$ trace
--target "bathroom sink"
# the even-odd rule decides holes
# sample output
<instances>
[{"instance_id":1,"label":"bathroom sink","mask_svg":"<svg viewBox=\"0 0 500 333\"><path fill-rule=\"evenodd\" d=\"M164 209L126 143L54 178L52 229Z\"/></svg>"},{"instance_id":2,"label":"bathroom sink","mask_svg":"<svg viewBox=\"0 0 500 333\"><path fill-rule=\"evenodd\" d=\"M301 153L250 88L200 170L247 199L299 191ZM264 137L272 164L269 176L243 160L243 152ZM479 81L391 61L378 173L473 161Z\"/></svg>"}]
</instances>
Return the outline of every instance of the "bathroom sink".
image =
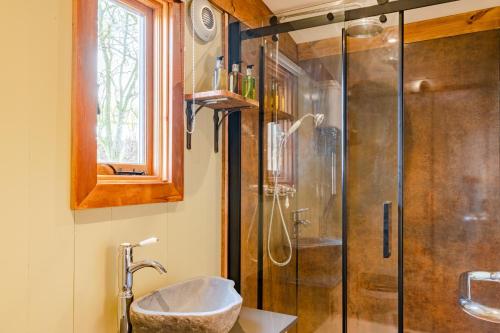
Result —
<instances>
[{"instance_id":1,"label":"bathroom sink","mask_svg":"<svg viewBox=\"0 0 500 333\"><path fill-rule=\"evenodd\" d=\"M218 333L228 333L237 320L242 304L242 298L235 290L233 281L218 277L200 277L157 290L133 302L130 308L130 313L133 330L137 333L154 332L185 333L195 332Z\"/></svg>"}]
</instances>

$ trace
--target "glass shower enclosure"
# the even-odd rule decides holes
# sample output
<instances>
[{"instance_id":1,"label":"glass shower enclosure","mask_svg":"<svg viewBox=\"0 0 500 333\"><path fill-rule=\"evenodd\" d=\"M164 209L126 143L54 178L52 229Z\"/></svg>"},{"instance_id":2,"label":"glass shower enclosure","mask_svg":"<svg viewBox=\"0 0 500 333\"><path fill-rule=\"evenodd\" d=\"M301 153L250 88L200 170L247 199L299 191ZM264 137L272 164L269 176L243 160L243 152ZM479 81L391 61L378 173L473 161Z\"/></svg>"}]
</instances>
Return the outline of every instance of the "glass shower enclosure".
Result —
<instances>
[{"instance_id":1,"label":"glass shower enclosure","mask_svg":"<svg viewBox=\"0 0 500 333\"><path fill-rule=\"evenodd\" d=\"M229 277L235 280L247 306L298 316L298 324L289 332L354 332L371 333L410 332L494 332L498 330L499 284L491 283L500 280L500 260L494 252L500 242L500 228L494 203L500 196L499 29L418 41L406 40L405 29L411 26L404 20L420 5L406 1L393 1L379 6L375 0L363 6L351 1L340 1L329 7L287 12L268 19L271 25L249 30L240 21L230 25L230 61L253 65L257 74L259 109L242 111L229 116L229 142L235 163L230 162ZM471 48L480 62L467 62ZM420 6L428 6L451 1L423 1Z\"/></svg>"}]
</instances>

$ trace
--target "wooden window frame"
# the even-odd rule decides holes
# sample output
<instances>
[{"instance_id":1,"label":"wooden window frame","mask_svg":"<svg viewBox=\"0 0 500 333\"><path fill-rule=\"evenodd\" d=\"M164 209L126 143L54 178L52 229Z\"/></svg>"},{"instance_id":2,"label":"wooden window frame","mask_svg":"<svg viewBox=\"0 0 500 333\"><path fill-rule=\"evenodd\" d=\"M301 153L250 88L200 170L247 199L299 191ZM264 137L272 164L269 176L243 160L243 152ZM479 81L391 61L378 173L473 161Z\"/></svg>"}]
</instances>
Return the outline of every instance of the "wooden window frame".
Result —
<instances>
[{"instance_id":1,"label":"wooden window frame","mask_svg":"<svg viewBox=\"0 0 500 333\"><path fill-rule=\"evenodd\" d=\"M73 61L72 84L72 136L71 209L80 209L178 201L183 200L184 186L184 138L183 134L184 124L183 114L184 100L183 71L184 53L183 49L184 33L184 5L181 1L167 0L134 0L153 9L154 22L153 46L155 58L154 65L154 98L155 118L153 123L154 131L154 142L150 146L155 146L152 166L153 174L144 176L98 175L103 168L97 164L97 142L95 134L97 119L97 0L74 0L73 11ZM119 0L126 3L130 0Z\"/></svg>"}]
</instances>

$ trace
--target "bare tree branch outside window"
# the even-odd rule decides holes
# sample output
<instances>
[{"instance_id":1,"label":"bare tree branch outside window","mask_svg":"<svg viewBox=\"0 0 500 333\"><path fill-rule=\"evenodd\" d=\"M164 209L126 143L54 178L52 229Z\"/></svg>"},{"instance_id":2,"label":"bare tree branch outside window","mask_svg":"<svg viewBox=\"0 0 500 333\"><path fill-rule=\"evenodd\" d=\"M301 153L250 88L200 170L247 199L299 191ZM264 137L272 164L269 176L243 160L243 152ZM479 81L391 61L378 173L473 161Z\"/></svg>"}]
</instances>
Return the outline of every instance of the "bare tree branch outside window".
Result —
<instances>
[{"instance_id":1,"label":"bare tree branch outside window","mask_svg":"<svg viewBox=\"0 0 500 333\"><path fill-rule=\"evenodd\" d=\"M145 100L144 58L145 18L140 14L120 3L110 0L98 0L98 95L100 112L98 116L96 132L98 149L97 155L99 163L114 163L141 164L145 163Z\"/></svg>"}]
</instances>

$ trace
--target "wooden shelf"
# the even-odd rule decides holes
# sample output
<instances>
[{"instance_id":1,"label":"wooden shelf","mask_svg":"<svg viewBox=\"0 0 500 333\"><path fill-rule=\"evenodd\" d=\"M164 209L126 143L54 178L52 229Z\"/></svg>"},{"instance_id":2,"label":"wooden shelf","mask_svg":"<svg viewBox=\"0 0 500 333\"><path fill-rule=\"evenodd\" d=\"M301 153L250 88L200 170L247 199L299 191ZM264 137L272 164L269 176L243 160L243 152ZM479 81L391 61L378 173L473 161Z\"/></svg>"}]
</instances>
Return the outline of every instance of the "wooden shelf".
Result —
<instances>
[{"instance_id":1,"label":"wooden shelf","mask_svg":"<svg viewBox=\"0 0 500 333\"><path fill-rule=\"evenodd\" d=\"M274 121L277 117L277 120L288 120L292 121L294 120L294 116L292 114L282 111L278 111L277 113L273 112L267 112L266 110L265 115L265 120L268 122Z\"/></svg>"},{"instance_id":2,"label":"wooden shelf","mask_svg":"<svg viewBox=\"0 0 500 333\"><path fill-rule=\"evenodd\" d=\"M186 104L186 143L187 149L191 149L191 139L195 116L201 109L201 107L206 107L213 110L214 138L214 151L218 153L219 147L219 130L222 123L231 113L240 111L243 109L258 109L259 105L258 101L246 98L240 95L224 90L218 90L214 91L198 92L197 93L185 95ZM196 110L192 105L197 105Z\"/></svg>"},{"instance_id":3,"label":"wooden shelf","mask_svg":"<svg viewBox=\"0 0 500 333\"><path fill-rule=\"evenodd\" d=\"M264 121L267 122L273 122L276 120L280 121L281 120L286 120L293 121L295 118L295 116L289 113L287 113L283 111L278 111L277 113L269 111L265 111L264 114ZM252 115L257 117L258 115L258 111L260 110L252 110Z\"/></svg>"},{"instance_id":4,"label":"wooden shelf","mask_svg":"<svg viewBox=\"0 0 500 333\"><path fill-rule=\"evenodd\" d=\"M189 102L193 102L194 101L196 105L202 105L206 107L210 108L214 110L225 110L245 108L258 108L259 106L258 101L252 99L246 98L238 94L233 93L229 91L220 90L211 91L199 92L192 94L185 94L185 100Z\"/></svg>"},{"instance_id":5,"label":"wooden shelf","mask_svg":"<svg viewBox=\"0 0 500 333\"><path fill-rule=\"evenodd\" d=\"M223 90L200 92L192 94L186 94L185 99L187 103L186 110L186 120L187 124L186 143L187 149L191 149L191 136L195 117L202 107L206 107L213 110L214 134L214 151L218 153L219 147L219 129L224 119L232 113L240 111L243 109L250 109L244 112L259 111L259 102L255 100L246 98L238 94ZM265 122L275 121L277 115L277 120L294 120L294 116L288 113L281 111L274 113L265 111ZM196 111L193 105L197 105Z\"/></svg>"}]
</instances>

